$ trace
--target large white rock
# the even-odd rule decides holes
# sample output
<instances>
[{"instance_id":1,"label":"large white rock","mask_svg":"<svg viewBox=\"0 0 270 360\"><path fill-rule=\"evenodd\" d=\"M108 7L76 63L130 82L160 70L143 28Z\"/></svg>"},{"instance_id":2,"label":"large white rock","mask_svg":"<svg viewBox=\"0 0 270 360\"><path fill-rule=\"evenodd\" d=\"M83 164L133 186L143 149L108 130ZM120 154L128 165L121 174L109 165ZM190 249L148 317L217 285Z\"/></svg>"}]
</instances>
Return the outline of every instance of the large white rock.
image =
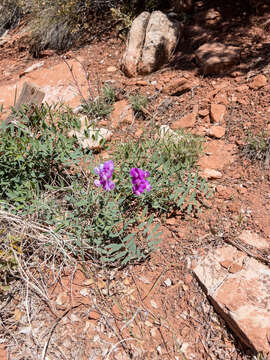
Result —
<instances>
[{"instance_id":1,"label":"large white rock","mask_svg":"<svg viewBox=\"0 0 270 360\"><path fill-rule=\"evenodd\" d=\"M151 15L147 26L146 31L145 39L143 48L141 60L139 64L138 71L139 74L147 74L157 70L164 64L168 62L176 47L178 43L180 36L180 24L178 21L172 20L166 15L160 11L154 11Z\"/></svg>"},{"instance_id":2,"label":"large white rock","mask_svg":"<svg viewBox=\"0 0 270 360\"><path fill-rule=\"evenodd\" d=\"M128 37L127 46L122 58L121 67L122 71L129 77L136 76L137 71L137 67L142 54L142 50L144 43L146 30L150 16L150 12L143 12L133 21Z\"/></svg>"},{"instance_id":3,"label":"large white rock","mask_svg":"<svg viewBox=\"0 0 270 360\"><path fill-rule=\"evenodd\" d=\"M169 61L178 43L181 33L180 23L178 21L171 19L166 15L160 11L154 11L151 15L147 12L144 12L135 19L131 27L125 52L124 52L121 63L121 69L129 77L135 76L138 74L148 74L159 69L161 66Z\"/></svg>"}]
</instances>

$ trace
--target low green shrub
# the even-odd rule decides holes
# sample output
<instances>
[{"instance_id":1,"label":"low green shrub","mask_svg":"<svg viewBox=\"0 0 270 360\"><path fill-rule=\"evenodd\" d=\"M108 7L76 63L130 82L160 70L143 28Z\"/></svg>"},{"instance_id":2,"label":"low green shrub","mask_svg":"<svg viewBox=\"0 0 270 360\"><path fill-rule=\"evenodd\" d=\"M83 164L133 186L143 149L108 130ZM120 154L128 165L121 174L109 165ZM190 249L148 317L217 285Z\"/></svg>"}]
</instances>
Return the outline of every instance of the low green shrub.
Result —
<instances>
[{"instance_id":1,"label":"low green shrub","mask_svg":"<svg viewBox=\"0 0 270 360\"><path fill-rule=\"evenodd\" d=\"M82 260L93 258L103 263L111 265L119 264L124 265L130 261L140 261L146 258L155 247L161 235L158 231L158 226L155 221L156 216L169 213L177 209L189 213L201 208L201 197L209 193L207 185L198 175L194 169L194 165L200 150L201 139L181 132L178 144L173 145L167 140L161 140L158 135L151 134L143 136L136 142L130 141L119 145L112 156L114 166L113 181L116 188L107 192L95 186L96 175L94 170L96 166L103 162L102 158L98 159L88 150L79 145L76 137L69 137L70 129L79 129L80 121L72 112L61 107L52 107L43 105L34 109L31 116L27 116L28 108L21 110L17 115L17 123L2 127L0 134L0 198L3 209L25 218L38 222L51 229L61 238L61 248L49 239L43 252L58 250L62 258L75 257ZM149 181L153 189L138 196L133 195L130 173L130 169L135 167L150 172ZM113 101L110 90L107 97Z\"/></svg>"},{"instance_id":2,"label":"low green shrub","mask_svg":"<svg viewBox=\"0 0 270 360\"><path fill-rule=\"evenodd\" d=\"M140 114L138 115L144 114L144 110L148 103L148 98L145 96L141 94L137 94L133 95L130 95L128 98L128 99L131 104L135 114Z\"/></svg>"},{"instance_id":3,"label":"low green shrub","mask_svg":"<svg viewBox=\"0 0 270 360\"><path fill-rule=\"evenodd\" d=\"M268 136L267 135L265 131L263 131L256 135L255 135L251 133L248 134L247 141L246 145L243 148L243 153L251 159L251 160L256 161L266 161L268 156L268 159L270 155L270 137Z\"/></svg>"},{"instance_id":4,"label":"low green shrub","mask_svg":"<svg viewBox=\"0 0 270 360\"><path fill-rule=\"evenodd\" d=\"M146 169L151 173L150 182L152 186L152 190L144 194L126 207L126 211L129 211L129 205L131 205L131 209L146 206L159 214L173 212L173 210L186 209L190 213L194 208L199 209L200 205L197 200L197 190L208 193L208 188L204 180L199 178L194 166L202 149L202 142L201 138L182 132L178 132L179 138L179 142L169 138L161 139L157 133L142 137L137 142L128 142L124 144L120 144L115 154L116 163L121 164L119 171L121 174L125 174L123 178L128 178L128 169L133 168L135 163L138 168ZM123 192L128 192L128 182L122 181L119 185Z\"/></svg>"},{"instance_id":5,"label":"low green shrub","mask_svg":"<svg viewBox=\"0 0 270 360\"><path fill-rule=\"evenodd\" d=\"M116 98L114 89L108 85L105 85L102 89L101 94L95 98L91 97L90 97L82 102L82 109L83 107L82 113L86 114L88 116L93 120L91 121L96 121L106 117L112 112L113 108L113 106L112 106L115 102Z\"/></svg>"},{"instance_id":6,"label":"low green shrub","mask_svg":"<svg viewBox=\"0 0 270 360\"><path fill-rule=\"evenodd\" d=\"M45 185L53 183L59 185L66 181L69 177L66 169L72 165L69 161L79 159L83 154L83 149L75 147L75 138L66 136L69 129L73 126L79 126L71 116L70 113L62 112L51 107L42 106L34 111L30 118L26 116L28 109L26 108L18 114L19 121L8 125L2 124L0 148L0 194L1 198L6 198L16 203L20 203L24 204L34 196L32 194L43 190Z\"/></svg>"}]
</instances>

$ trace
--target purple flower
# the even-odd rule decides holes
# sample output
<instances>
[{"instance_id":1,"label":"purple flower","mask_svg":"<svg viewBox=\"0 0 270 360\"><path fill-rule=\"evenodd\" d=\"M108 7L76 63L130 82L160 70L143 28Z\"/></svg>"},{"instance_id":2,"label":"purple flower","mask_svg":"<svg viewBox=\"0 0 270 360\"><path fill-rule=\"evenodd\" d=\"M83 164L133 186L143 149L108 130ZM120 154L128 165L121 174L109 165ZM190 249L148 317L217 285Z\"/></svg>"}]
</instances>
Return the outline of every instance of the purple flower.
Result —
<instances>
[{"instance_id":1,"label":"purple flower","mask_svg":"<svg viewBox=\"0 0 270 360\"><path fill-rule=\"evenodd\" d=\"M109 191L113 189L114 189L115 185L111 180L114 169L114 164L112 160L105 162L98 167L97 166L94 170L97 175L99 175L99 180L95 180L94 183L97 187L102 186L105 191Z\"/></svg>"},{"instance_id":2,"label":"purple flower","mask_svg":"<svg viewBox=\"0 0 270 360\"><path fill-rule=\"evenodd\" d=\"M133 188L133 192L134 194L139 196L140 195L146 190L146 191L150 191L152 188L150 184L145 178L149 177L149 175L150 175L148 171L143 171L142 169L136 168L132 168L130 171L130 175L132 179Z\"/></svg>"}]
</instances>

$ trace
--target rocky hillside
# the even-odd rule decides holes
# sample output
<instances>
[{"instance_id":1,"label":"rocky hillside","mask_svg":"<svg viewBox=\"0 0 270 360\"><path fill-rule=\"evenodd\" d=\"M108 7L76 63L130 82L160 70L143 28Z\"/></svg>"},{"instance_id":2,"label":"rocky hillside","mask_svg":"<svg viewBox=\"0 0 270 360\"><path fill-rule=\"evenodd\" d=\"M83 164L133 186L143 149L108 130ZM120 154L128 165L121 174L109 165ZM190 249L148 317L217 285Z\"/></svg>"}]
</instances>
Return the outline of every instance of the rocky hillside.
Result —
<instances>
[{"instance_id":1,"label":"rocky hillside","mask_svg":"<svg viewBox=\"0 0 270 360\"><path fill-rule=\"evenodd\" d=\"M265 360L269 358L270 310L269 300L270 228L270 75L269 53L270 35L269 6L267 2L220 2L210 1L168 3L162 10L146 1L142 10L137 3L135 20L126 25L116 17L106 33L102 19L97 28L100 37L83 37L67 51L45 44L34 53L27 16L9 24L0 38L0 115L3 123L9 118L9 124L1 130L0 149L0 193L2 206L0 210L0 359L191 359ZM28 107L12 114L11 107L20 103L20 96L28 88L39 94L39 105L31 104L34 94L27 96ZM130 174L132 167L144 170L139 185ZM104 185L102 172L106 163L111 165ZM158 232L159 245L149 246ZM140 186L136 195L134 185Z\"/></svg>"}]
</instances>

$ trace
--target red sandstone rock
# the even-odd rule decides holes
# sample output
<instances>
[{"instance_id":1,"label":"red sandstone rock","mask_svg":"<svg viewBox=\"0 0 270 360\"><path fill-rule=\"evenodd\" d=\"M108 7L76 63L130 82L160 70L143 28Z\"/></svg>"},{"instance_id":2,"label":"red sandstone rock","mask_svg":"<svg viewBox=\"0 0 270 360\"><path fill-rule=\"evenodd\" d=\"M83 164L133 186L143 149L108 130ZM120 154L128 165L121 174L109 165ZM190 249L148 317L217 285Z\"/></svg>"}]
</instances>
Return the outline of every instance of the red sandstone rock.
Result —
<instances>
[{"instance_id":1,"label":"red sandstone rock","mask_svg":"<svg viewBox=\"0 0 270 360\"><path fill-rule=\"evenodd\" d=\"M228 97L226 93L226 92L223 91L219 93L215 96L215 99L214 97L215 102L226 105L230 104L229 103Z\"/></svg>"},{"instance_id":2,"label":"red sandstone rock","mask_svg":"<svg viewBox=\"0 0 270 360\"><path fill-rule=\"evenodd\" d=\"M210 74L218 74L226 72L229 68L238 63L240 58L240 52L238 47L232 46L227 46L220 43L215 42L213 43L206 43L199 47L196 52L196 57L200 66L202 71L205 75Z\"/></svg>"},{"instance_id":3,"label":"red sandstone rock","mask_svg":"<svg viewBox=\"0 0 270 360\"><path fill-rule=\"evenodd\" d=\"M249 230L245 230L239 235L239 239L245 243L259 249L269 249L270 247L270 241L268 241L257 234Z\"/></svg>"},{"instance_id":4,"label":"red sandstone rock","mask_svg":"<svg viewBox=\"0 0 270 360\"><path fill-rule=\"evenodd\" d=\"M129 124L133 123L133 116L134 116L131 104L125 99L120 101L119 101L114 104L114 109L111 114L110 117L112 124L112 128L117 128L121 122L125 122Z\"/></svg>"},{"instance_id":5,"label":"red sandstone rock","mask_svg":"<svg viewBox=\"0 0 270 360\"><path fill-rule=\"evenodd\" d=\"M226 113L226 106L222 104L211 104L210 108L210 112L211 120L214 122L218 123L222 123L224 119L224 117Z\"/></svg>"},{"instance_id":6,"label":"red sandstone rock","mask_svg":"<svg viewBox=\"0 0 270 360\"><path fill-rule=\"evenodd\" d=\"M7 358L7 352L5 348L5 344L0 344L0 360L7 360L8 356Z\"/></svg>"},{"instance_id":7,"label":"red sandstone rock","mask_svg":"<svg viewBox=\"0 0 270 360\"><path fill-rule=\"evenodd\" d=\"M198 12L195 16L195 21L210 28L215 27L220 23L221 19L221 13L216 10L212 8L206 11L202 11Z\"/></svg>"},{"instance_id":8,"label":"red sandstone rock","mask_svg":"<svg viewBox=\"0 0 270 360\"><path fill-rule=\"evenodd\" d=\"M171 126L172 129L175 130L182 128L191 128L195 125L196 119L196 112L195 114L194 112L189 114L174 122Z\"/></svg>"},{"instance_id":9,"label":"red sandstone rock","mask_svg":"<svg viewBox=\"0 0 270 360\"><path fill-rule=\"evenodd\" d=\"M204 110L200 110L199 113L200 116L203 117L207 116L209 114L209 110L207 109L202 109Z\"/></svg>"},{"instance_id":10,"label":"red sandstone rock","mask_svg":"<svg viewBox=\"0 0 270 360\"><path fill-rule=\"evenodd\" d=\"M235 90L241 93L247 92L248 90L248 86L244 84L242 85L241 85L235 88Z\"/></svg>"},{"instance_id":11,"label":"red sandstone rock","mask_svg":"<svg viewBox=\"0 0 270 360\"><path fill-rule=\"evenodd\" d=\"M191 90L193 87L198 86L199 83L198 80L194 81L189 80L183 77L178 79L173 80L167 85L163 88L162 92L168 95L177 95L189 90Z\"/></svg>"},{"instance_id":12,"label":"red sandstone rock","mask_svg":"<svg viewBox=\"0 0 270 360\"><path fill-rule=\"evenodd\" d=\"M198 164L202 169L210 169L223 170L224 167L229 165L233 162L235 157L234 154L236 150L236 145L232 144L227 144L222 140L212 140L212 141L204 145L204 150L206 154L199 159Z\"/></svg>"},{"instance_id":13,"label":"red sandstone rock","mask_svg":"<svg viewBox=\"0 0 270 360\"><path fill-rule=\"evenodd\" d=\"M221 126L213 126L208 130L208 134L211 138L212 137L219 139L221 138L225 135L226 129L226 128Z\"/></svg>"},{"instance_id":14,"label":"red sandstone rock","mask_svg":"<svg viewBox=\"0 0 270 360\"><path fill-rule=\"evenodd\" d=\"M267 84L267 79L264 75L260 74L261 75L257 75L249 85L250 88L255 90L259 89L263 87Z\"/></svg>"},{"instance_id":15,"label":"red sandstone rock","mask_svg":"<svg viewBox=\"0 0 270 360\"><path fill-rule=\"evenodd\" d=\"M221 172L214 169L204 169L204 170L199 172L199 175L203 178L210 179L208 180L213 179L218 179L222 178L222 174Z\"/></svg>"},{"instance_id":16,"label":"red sandstone rock","mask_svg":"<svg viewBox=\"0 0 270 360\"><path fill-rule=\"evenodd\" d=\"M270 349L269 337L270 331L270 305L269 298L270 276L270 271L268 267L231 246L227 246L213 250L201 259L193 271L217 311L224 319L241 342L254 351L261 352L265 354L270 354ZM221 266L227 262L227 266Z\"/></svg>"}]
</instances>

